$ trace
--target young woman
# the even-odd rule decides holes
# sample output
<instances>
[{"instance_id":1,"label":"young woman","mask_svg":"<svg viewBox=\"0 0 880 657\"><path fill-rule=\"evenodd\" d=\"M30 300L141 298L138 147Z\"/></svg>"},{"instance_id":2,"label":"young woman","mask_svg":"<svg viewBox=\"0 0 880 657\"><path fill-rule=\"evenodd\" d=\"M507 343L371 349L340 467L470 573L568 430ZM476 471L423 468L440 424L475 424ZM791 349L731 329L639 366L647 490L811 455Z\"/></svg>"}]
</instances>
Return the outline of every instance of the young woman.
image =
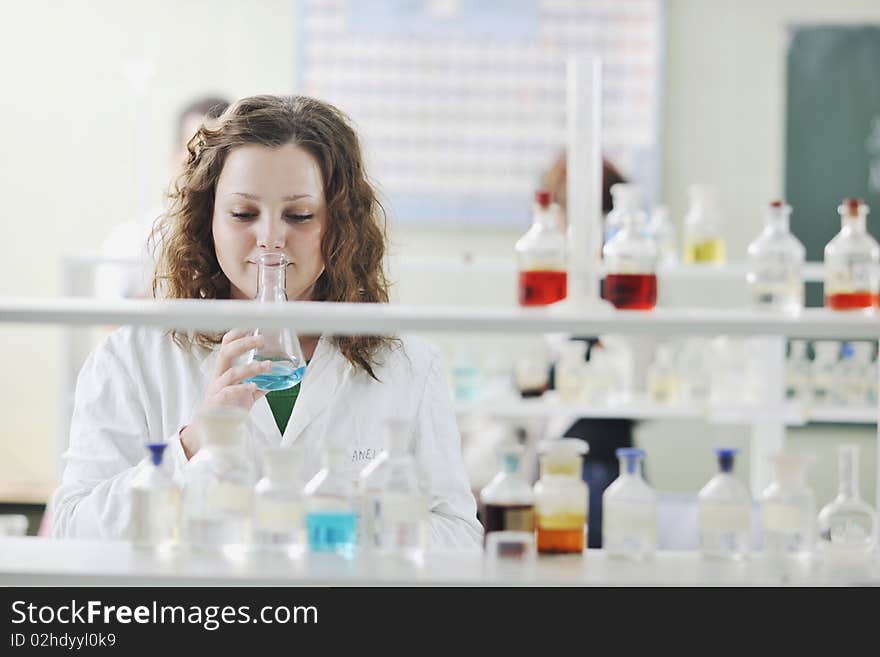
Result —
<instances>
[{"instance_id":1,"label":"young woman","mask_svg":"<svg viewBox=\"0 0 880 657\"><path fill-rule=\"evenodd\" d=\"M346 444L349 474L353 477L383 446L387 434L383 422L391 417L412 419L414 451L430 509L431 546L478 548L483 534L461 456L460 441L439 351L418 338L300 336L308 366L295 398L266 394L244 380L262 372L267 363L236 364L240 357L260 343L246 331L234 330L221 335L131 327L119 328L97 347L80 372L63 480L52 501L56 537L125 538L131 525L128 488L140 469L147 467L144 443L167 440L166 456L181 483L189 461L199 449L198 411L209 406L230 405L249 411L244 427L254 460L263 446L303 445L306 475L319 469L323 444L332 439ZM387 284L383 274L384 232L380 223L381 208L364 172L358 139L342 113L327 104L305 97L257 96L237 101L210 128L203 126L189 144L189 159L173 191L171 210L159 228L160 255L153 292L166 298L253 299L256 293L258 255L265 252L283 253L288 260L286 283L289 300L387 303Z\"/></svg>"}]
</instances>

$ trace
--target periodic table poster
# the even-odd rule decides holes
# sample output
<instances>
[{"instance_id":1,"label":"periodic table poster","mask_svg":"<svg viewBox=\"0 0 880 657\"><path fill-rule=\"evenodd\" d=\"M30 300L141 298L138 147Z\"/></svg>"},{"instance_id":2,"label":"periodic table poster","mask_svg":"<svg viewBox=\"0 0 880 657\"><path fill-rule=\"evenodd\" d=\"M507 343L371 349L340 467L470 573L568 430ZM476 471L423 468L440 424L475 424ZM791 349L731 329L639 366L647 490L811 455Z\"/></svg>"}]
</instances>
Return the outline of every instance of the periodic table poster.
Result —
<instances>
[{"instance_id":1,"label":"periodic table poster","mask_svg":"<svg viewBox=\"0 0 880 657\"><path fill-rule=\"evenodd\" d=\"M300 41L298 92L328 100L351 116L361 137L368 170L393 221L413 225L524 227L529 223L533 194L541 175L564 150L566 138L566 58L572 54L595 54L603 59L603 153L630 179L641 184L649 201L657 187L659 115L662 68L663 0L299 0Z\"/></svg>"}]
</instances>

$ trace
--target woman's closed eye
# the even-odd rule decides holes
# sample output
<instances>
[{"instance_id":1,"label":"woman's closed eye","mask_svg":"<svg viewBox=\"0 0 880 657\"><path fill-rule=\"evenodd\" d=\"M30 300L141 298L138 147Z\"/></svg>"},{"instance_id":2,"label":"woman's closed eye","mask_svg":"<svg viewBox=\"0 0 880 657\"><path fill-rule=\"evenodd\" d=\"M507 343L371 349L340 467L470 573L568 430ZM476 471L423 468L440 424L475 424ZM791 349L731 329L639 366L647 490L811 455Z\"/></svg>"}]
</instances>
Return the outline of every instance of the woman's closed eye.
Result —
<instances>
[{"instance_id":1,"label":"woman's closed eye","mask_svg":"<svg viewBox=\"0 0 880 657\"><path fill-rule=\"evenodd\" d=\"M314 213L306 214L294 214L286 214L285 217L287 220L296 223L300 223L305 222L309 220L314 217Z\"/></svg>"},{"instance_id":2,"label":"woman's closed eye","mask_svg":"<svg viewBox=\"0 0 880 657\"><path fill-rule=\"evenodd\" d=\"M257 218L258 214L254 212L248 212L240 211L242 212L232 211L231 216L237 219L245 220Z\"/></svg>"}]
</instances>

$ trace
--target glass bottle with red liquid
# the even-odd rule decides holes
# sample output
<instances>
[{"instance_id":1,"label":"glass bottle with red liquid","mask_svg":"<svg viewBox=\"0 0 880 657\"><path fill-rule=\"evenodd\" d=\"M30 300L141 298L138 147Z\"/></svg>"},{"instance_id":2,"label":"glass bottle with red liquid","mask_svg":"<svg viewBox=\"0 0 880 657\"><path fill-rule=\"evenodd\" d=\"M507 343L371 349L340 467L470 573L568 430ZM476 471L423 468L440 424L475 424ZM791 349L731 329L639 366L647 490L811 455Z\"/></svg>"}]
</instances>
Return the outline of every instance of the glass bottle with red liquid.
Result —
<instances>
[{"instance_id":1,"label":"glass bottle with red liquid","mask_svg":"<svg viewBox=\"0 0 880 657\"><path fill-rule=\"evenodd\" d=\"M824 279L825 306L833 310L856 310L880 306L880 244L867 232L866 221L869 207L859 199L845 199L838 209L841 216L841 230L826 246L824 252L825 281Z\"/></svg>"},{"instance_id":2,"label":"glass bottle with red liquid","mask_svg":"<svg viewBox=\"0 0 880 657\"><path fill-rule=\"evenodd\" d=\"M558 206L552 203L551 192L542 189L535 192L535 206L532 226L515 244L519 271L519 305L524 306L536 306L549 304L565 299L567 292L566 243L564 234L560 229L558 218Z\"/></svg>"},{"instance_id":3,"label":"glass bottle with red liquid","mask_svg":"<svg viewBox=\"0 0 880 657\"><path fill-rule=\"evenodd\" d=\"M643 212L636 210L630 210L621 217L621 227L604 246L602 251L606 274L603 286L603 297L619 309L638 310L651 310L657 303L657 282L656 271L658 256L658 250L655 242L648 233Z\"/></svg>"}]
</instances>

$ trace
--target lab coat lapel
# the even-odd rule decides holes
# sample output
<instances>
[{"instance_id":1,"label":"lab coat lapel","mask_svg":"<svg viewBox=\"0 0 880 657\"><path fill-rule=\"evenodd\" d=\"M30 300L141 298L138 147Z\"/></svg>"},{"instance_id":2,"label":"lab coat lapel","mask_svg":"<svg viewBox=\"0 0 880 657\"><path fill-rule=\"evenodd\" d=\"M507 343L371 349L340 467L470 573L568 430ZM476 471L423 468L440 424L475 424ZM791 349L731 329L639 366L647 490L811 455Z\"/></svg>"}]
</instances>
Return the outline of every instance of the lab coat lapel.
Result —
<instances>
[{"instance_id":1,"label":"lab coat lapel","mask_svg":"<svg viewBox=\"0 0 880 657\"><path fill-rule=\"evenodd\" d=\"M335 398L351 368L342 354L325 338L321 336L313 357L306 370L299 395L281 441L282 446L293 444L311 422L320 415Z\"/></svg>"},{"instance_id":2,"label":"lab coat lapel","mask_svg":"<svg viewBox=\"0 0 880 657\"><path fill-rule=\"evenodd\" d=\"M277 446L281 440L281 435L267 400L263 397L257 401L249 414L245 425L252 436L259 439L263 444ZM219 353L219 345L203 361L200 368L206 383L213 375Z\"/></svg>"}]
</instances>

